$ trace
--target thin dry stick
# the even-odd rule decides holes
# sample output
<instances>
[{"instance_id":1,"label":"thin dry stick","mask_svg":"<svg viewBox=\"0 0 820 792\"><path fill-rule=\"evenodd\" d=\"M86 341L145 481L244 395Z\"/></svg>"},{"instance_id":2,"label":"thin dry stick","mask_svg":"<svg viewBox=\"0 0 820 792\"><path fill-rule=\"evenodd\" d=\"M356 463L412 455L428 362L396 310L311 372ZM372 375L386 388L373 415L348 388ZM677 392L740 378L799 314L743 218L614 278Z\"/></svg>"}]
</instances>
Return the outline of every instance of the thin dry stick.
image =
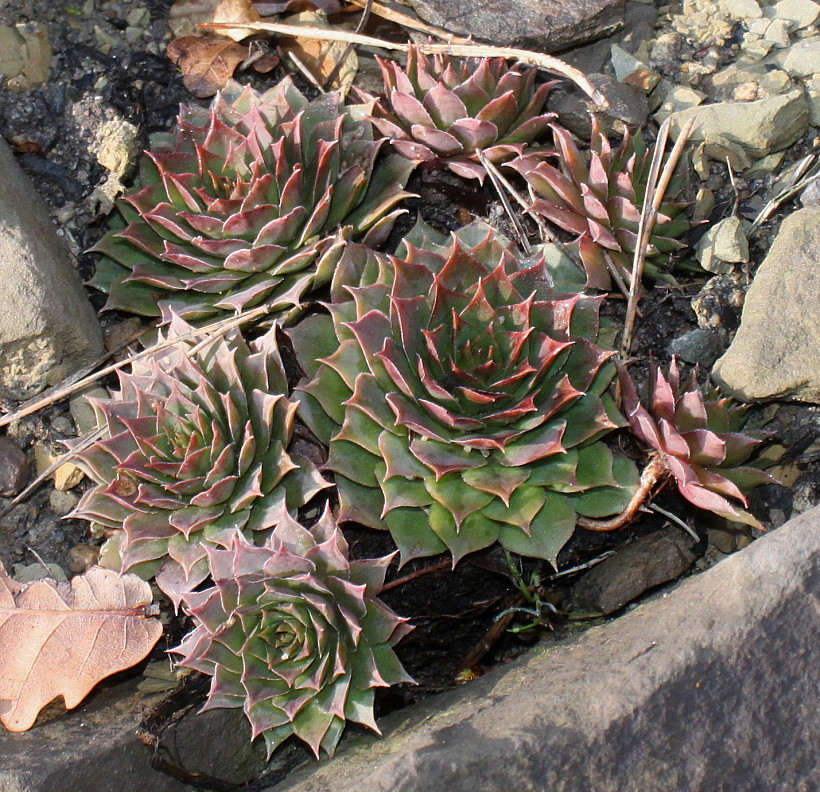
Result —
<instances>
[{"instance_id":1,"label":"thin dry stick","mask_svg":"<svg viewBox=\"0 0 820 792\"><path fill-rule=\"evenodd\" d=\"M451 562L448 560L436 563L436 564L416 570L392 581L383 585L381 592L395 588L422 576L437 571L451 568Z\"/></svg>"},{"instance_id":2,"label":"thin dry stick","mask_svg":"<svg viewBox=\"0 0 820 792\"><path fill-rule=\"evenodd\" d=\"M687 524L675 514L655 504L647 504L642 506L640 510L644 512L656 512L666 517L672 522L680 527L690 535L698 543L700 539L695 531Z\"/></svg>"},{"instance_id":3,"label":"thin dry stick","mask_svg":"<svg viewBox=\"0 0 820 792\"><path fill-rule=\"evenodd\" d=\"M609 550L589 561L558 572L549 576L548 580L551 581L592 567L598 564L616 552L613 550Z\"/></svg>"},{"instance_id":4,"label":"thin dry stick","mask_svg":"<svg viewBox=\"0 0 820 792\"><path fill-rule=\"evenodd\" d=\"M134 362L164 349L172 347L181 342L197 338L204 335L209 336L221 335L236 327L251 321L269 312L272 307L264 305L228 319L224 319L173 338L162 341L123 360L110 365L73 383L60 388L45 397L29 403L15 412L0 417L0 427L32 414L85 388L94 382Z\"/></svg>"},{"instance_id":5,"label":"thin dry stick","mask_svg":"<svg viewBox=\"0 0 820 792\"><path fill-rule=\"evenodd\" d=\"M377 2L369 0L349 0L352 4L364 8L369 5L373 13L387 20L416 31L427 34L451 43L470 44L471 39L456 36L443 29L425 23L411 16L392 9Z\"/></svg>"},{"instance_id":6,"label":"thin dry stick","mask_svg":"<svg viewBox=\"0 0 820 792\"><path fill-rule=\"evenodd\" d=\"M817 154L810 154L805 157L797 167L790 184L770 200L763 208L753 222L749 231L749 235L756 232L760 225L768 219L778 206L806 187L812 182L820 177L820 170L810 174L817 162Z\"/></svg>"},{"instance_id":7,"label":"thin dry stick","mask_svg":"<svg viewBox=\"0 0 820 792\"><path fill-rule=\"evenodd\" d=\"M581 71L552 56L526 50L479 44L427 44L415 45L425 54L440 54L469 57L500 57L514 59L556 74L570 80L580 87L593 101L599 110L609 107L606 99ZM363 46L404 51L408 51L411 45L384 40L339 29L327 29L310 26L255 22L256 23L243 23L243 28L259 31L278 33L282 35L332 41L345 41ZM198 28L217 31L236 26L229 23L199 23Z\"/></svg>"},{"instance_id":8,"label":"thin dry stick","mask_svg":"<svg viewBox=\"0 0 820 792\"><path fill-rule=\"evenodd\" d=\"M497 173L491 168L491 164L484 153L481 149L477 149L476 153L480 162L489 176L507 214L510 220L521 247L524 252L528 255L532 254L532 249L526 236L526 233L519 219L513 211L512 207L503 186L497 177Z\"/></svg>"},{"instance_id":9,"label":"thin dry stick","mask_svg":"<svg viewBox=\"0 0 820 792\"><path fill-rule=\"evenodd\" d=\"M621 350L622 356L627 356L631 349L644 266L647 250L658 212L683 150L688 140L695 122L694 117L683 127L661 172L660 171L671 125L671 116L660 127L650 167L639 226L637 244L633 264Z\"/></svg>"},{"instance_id":10,"label":"thin dry stick","mask_svg":"<svg viewBox=\"0 0 820 792\"><path fill-rule=\"evenodd\" d=\"M54 472L65 463L70 461L76 455L87 448L104 434L106 427L103 427L89 433L83 438L70 450L61 456L45 470L34 479L29 485L10 501L8 505L0 513L0 519L6 516L12 509L16 505L24 500L44 481Z\"/></svg>"}]
</instances>

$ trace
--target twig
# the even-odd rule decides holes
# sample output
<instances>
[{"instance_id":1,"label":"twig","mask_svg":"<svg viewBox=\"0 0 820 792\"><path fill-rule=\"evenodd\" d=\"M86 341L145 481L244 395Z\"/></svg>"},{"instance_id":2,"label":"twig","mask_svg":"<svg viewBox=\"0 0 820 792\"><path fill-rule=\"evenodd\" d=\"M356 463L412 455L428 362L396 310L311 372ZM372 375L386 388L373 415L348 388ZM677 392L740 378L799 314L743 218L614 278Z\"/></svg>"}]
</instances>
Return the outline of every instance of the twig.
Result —
<instances>
[{"instance_id":1,"label":"twig","mask_svg":"<svg viewBox=\"0 0 820 792\"><path fill-rule=\"evenodd\" d=\"M614 550L610 550L589 561L561 571L549 576L548 580L554 580L592 567L603 561L615 552Z\"/></svg>"},{"instance_id":2,"label":"twig","mask_svg":"<svg viewBox=\"0 0 820 792\"><path fill-rule=\"evenodd\" d=\"M680 527L688 533L696 542L700 542L700 538L694 530L680 518L673 513L655 504L648 504L641 506L640 510L646 512L655 512L661 514Z\"/></svg>"},{"instance_id":3,"label":"twig","mask_svg":"<svg viewBox=\"0 0 820 792\"><path fill-rule=\"evenodd\" d=\"M497 170L493 169L489 161L484 153L481 149L477 149L476 153L480 162L489 176L507 214L510 220L521 247L527 256L531 255L532 249L527 239L525 231L519 219L513 211L512 207L502 184L498 178Z\"/></svg>"},{"instance_id":4,"label":"twig","mask_svg":"<svg viewBox=\"0 0 820 792\"><path fill-rule=\"evenodd\" d=\"M381 590L383 592L395 588L419 577L439 570L451 568L451 561L446 560L436 564L416 570L392 581L384 585Z\"/></svg>"},{"instance_id":5,"label":"twig","mask_svg":"<svg viewBox=\"0 0 820 792\"><path fill-rule=\"evenodd\" d=\"M631 349L645 260L653 228L664 196L675 170L684 147L690 136L695 121L694 117L683 127L661 172L661 167L671 125L671 116L660 127L650 167L639 226L637 243L633 263L621 349L622 356L628 355Z\"/></svg>"},{"instance_id":6,"label":"twig","mask_svg":"<svg viewBox=\"0 0 820 792\"><path fill-rule=\"evenodd\" d=\"M522 592L514 591L506 601L502 610L502 615L494 621L491 627L457 666L458 670L470 669L477 665L492 648L504 633L516 614L515 608L525 601Z\"/></svg>"},{"instance_id":7,"label":"twig","mask_svg":"<svg viewBox=\"0 0 820 792\"><path fill-rule=\"evenodd\" d=\"M653 455L641 475L639 485L626 508L618 515L607 520L598 520L581 517L577 518L577 525L588 530L599 532L606 532L616 530L632 520L659 480L668 473L668 467L664 459L659 455Z\"/></svg>"},{"instance_id":8,"label":"twig","mask_svg":"<svg viewBox=\"0 0 820 792\"><path fill-rule=\"evenodd\" d=\"M609 106L606 99L581 71L550 55L526 50L479 44L427 44L414 45L424 54L440 54L470 57L500 57L514 59L559 75L573 82L589 96L600 110ZM293 25L278 23L248 22L241 26L251 30L278 33L282 35L332 41L345 41L369 47L408 51L411 45L389 41L339 29L328 29L304 25ZM228 28L236 28L234 23L199 23L198 28L217 31Z\"/></svg>"},{"instance_id":9,"label":"twig","mask_svg":"<svg viewBox=\"0 0 820 792\"><path fill-rule=\"evenodd\" d=\"M326 93L325 89L305 63L292 51L288 50L287 55L297 68L310 83L321 92Z\"/></svg>"},{"instance_id":10,"label":"twig","mask_svg":"<svg viewBox=\"0 0 820 792\"><path fill-rule=\"evenodd\" d=\"M456 36L445 30L423 22L409 15L400 12L372 0L349 0L352 4L364 8L369 5L373 13L385 19L396 23L404 27L433 36L442 40L452 43L469 44L471 39Z\"/></svg>"},{"instance_id":11,"label":"twig","mask_svg":"<svg viewBox=\"0 0 820 792\"><path fill-rule=\"evenodd\" d=\"M806 187L820 176L820 170L814 170L818 162L818 154L808 154L797 167L789 185L767 202L753 222L749 231L749 235L755 232L781 204ZM812 170L816 171L810 174Z\"/></svg>"},{"instance_id":12,"label":"twig","mask_svg":"<svg viewBox=\"0 0 820 792\"><path fill-rule=\"evenodd\" d=\"M105 433L107 427L102 427L90 433L83 438L71 449L61 456L40 474L23 490L14 497L0 513L0 520L4 517L18 504L24 500L43 482L60 467L89 446Z\"/></svg>"},{"instance_id":13,"label":"twig","mask_svg":"<svg viewBox=\"0 0 820 792\"><path fill-rule=\"evenodd\" d=\"M81 379L58 389L47 396L28 403L27 405L13 413L0 416L0 427L7 425L86 388L90 384L136 361L182 342L205 335L210 336L221 335L239 326L270 312L270 306L264 305L225 320L224 319L158 343L135 354L126 359L119 361Z\"/></svg>"}]
</instances>

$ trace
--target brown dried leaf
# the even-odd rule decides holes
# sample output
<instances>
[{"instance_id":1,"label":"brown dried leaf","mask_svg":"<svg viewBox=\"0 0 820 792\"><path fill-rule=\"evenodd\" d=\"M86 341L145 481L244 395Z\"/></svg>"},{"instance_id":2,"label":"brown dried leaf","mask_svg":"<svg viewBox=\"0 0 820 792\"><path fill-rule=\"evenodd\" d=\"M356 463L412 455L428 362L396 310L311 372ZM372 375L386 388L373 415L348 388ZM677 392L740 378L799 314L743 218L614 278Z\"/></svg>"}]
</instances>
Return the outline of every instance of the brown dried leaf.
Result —
<instances>
[{"instance_id":1,"label":"brown dried leaf","mask_svg":"<svg viewBox=\"0 0 820 792\"><path fill-rule=\"evenodd\" d=\"M162 629L159 619L148 617L152 598L149 585L134 574L123 575L96 566L67 584L45 579L23 585L10 578L0 563L0 720L10 731L25 731L33 725L40 710L55 697L63 695L67 709L76 707L101 679L135 665L145 657L160 637Z\"/></svg>"},{"instance_id":2,"label":"brown dried leaf","mask_svg":"<svg viewBox=\"0 0 820 792\"><path fill-rule=\"evenodd\" d=\"M323 86L343 56L344 60L331 87L340 88L351 84L355 78L358 68L358 59L355 52L352 48L345 54L348 49L346 42L340 41L327 41L304 37L281 40L279 48L296 56L303 65L310 71L317 83ZM330 29L325 13L321 11L306 11L288 17L282 22L292 25L300 25Z\"/></svg>"},{"instance_id":3,"label":"brown dried leaf","mask_svg":"<svg viewBox=\"0 0 820 792\"><path fill-rule=\"evenodd\" d=\"M220 36L211 35L203 37L188 36L172 40L168 45L166 53L169 59L179 67L183 73L183 84L197 98L206 98L212 96L226 84L236 68L248 55L248 47Z\"/></svg>"},{"instance_id":4,"label":"brown dried leaf","mask_svg":"<svg viewBox=\"0 0 820 792\"><path fill-rule=\"evenodd\" d=\"M197 24L210 22L229 23L257 22L261 18L251 0L176 0L169 13L169 26L176 38L202 33ZM219 32L238 42L254 32L245 28L228 29Z\"/></svg>"},{"instance_id":5,"label":"brown dried leaf","mask_svg":"<svg viewBox=\"0 0 820 792\"><path fill-rule=\"evenodd\" d=\"M255 9L251 0L219 0L213 15L213 20L204 20L220 23L239 23L258 22L261 18L259 14ZM238 27L221 30L221 34L238 42L255 32L251 29Z\"/></svg>"}]
</instances>

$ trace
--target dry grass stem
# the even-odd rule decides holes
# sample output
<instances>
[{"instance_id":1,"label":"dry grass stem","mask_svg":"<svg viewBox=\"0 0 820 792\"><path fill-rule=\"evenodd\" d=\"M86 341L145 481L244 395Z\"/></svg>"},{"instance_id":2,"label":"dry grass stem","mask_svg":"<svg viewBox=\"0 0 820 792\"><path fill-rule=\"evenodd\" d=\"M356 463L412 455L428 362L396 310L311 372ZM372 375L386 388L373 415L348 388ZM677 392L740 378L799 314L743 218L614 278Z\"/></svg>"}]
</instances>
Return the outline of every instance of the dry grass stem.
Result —
<instances>
[{"instance_id":1,"label":"dry grass stem","mask_svg":"<svg viewBox=\"0 0 820 792\"><path fill-rule=\"evenodd\" d=\"M0 513L0 519L6 516L12 509L16 505L23 501L33 492L53 473L65 463L71 461L76 455L90 446L105 433L107 427L102 427L90 433L80 440L76 446L61 456L45 470L40 474L23 490L14 497Z\"/></svg>"},{"instance_id":2,"label":"dry grass stem","mask_svg":"<svg viewBox=\"0 0 820 792\"><path fill-rule=\"evenodd\" d=\"M370 4L371 12L387 20L394 22L406 28L432 36L451 43L470 44L470 39L457 36L445 30L426 23L416 18L393 9L374 1L364 0L348 0L354 5L365 8Z\"/></svg>"},{"instance_id":3,"label":"dry grass stem","mask_svg":"<svg viewBox=\"0 0 820 792\"><path fill-rule=\"evenodd\" d=\"M820 159L817 154L809 154L801 161L788 185L775 196L769 200L752 223L749 231L749 235L753 234L771 215L780 205L805 188L814 181L820 177Z\"/></svg>"},{"instance_id":4,"label":"dry grass stem","mask_svg":"<svg viewBox=\"0 0 820 792\"><path fill-rule=\"evenodd\" d=\"M681 131L664 165L664 155L671 125L671 117L664 121L659 130L650 167L638 231L638 238L633 263L621 349L621 355L625 357L631 350L644 267L647 250L658 212L681 155L691 133L695 119L691 119Z\"/></svg>"},{"instance_id":5,"label":"dry grass stem","mask_svg":"<svg viewBox=\"0 0 820 792\"><path fill-rule=\"evenodd\" d=\"M527 238L526 233L521 222L514 212L502 183L499 179L498 171L492 165L484 154L482 150L477 149L476 153L479 159L489 176L507 214L510 220L522 250L529 256L532 252L532 249Z\"/></svg>"},{"instance_id":6,"label":"dry grass stem","mask_svg":"<svg viewBox=\"0 0 820 792\"><path fill-rule=\"evenodd\" d=\"M0 427L4 426L32 414L73 394L84 389L101 378L115 372L136 361L182 342L203 336L211 337L222 335L271 311L270 306L264 305L237 315L228 319L223 319L206 326L158 343L72 383L59 387L48 395L30 402L13 413L0 416Z\"/></svg>"},{"instance_id":7,"label":"dry grass stem","mask_svg":"<svg viewBox=\"0 0 820 792\"><path fill-rule=\"evenodd\" d=\"M428 44L417 44L420 51L426 54L441 54L468 57L502 57L516 60L566 78L578 85L593 101L599 109L605 109L609 103L582 72L557 58L549 55L526 50L479 44ZM409 44L392 42L339 29L328 29L309 26L258 22L243 24L243 27L261 32L270 32L293 37L313 38L318 40L343 41L364 46L408 52ZM200 23L198 28L217 31L233 27L228 23Z\"/></svg>"},{"instance_id":8,"label":"dry grass stem","mask_svg":"<svg viewBox=\"0 0 820 792\"><path fill-rule=\"evenodd\" d=\"M673 523L679 526L691 536L698 543L700 539L695 531L679 517L673 513L661 507L654 504L648 504L640 507L640 511L647 512L654 512L663 515Z\"/></svg>"}]
</instances>

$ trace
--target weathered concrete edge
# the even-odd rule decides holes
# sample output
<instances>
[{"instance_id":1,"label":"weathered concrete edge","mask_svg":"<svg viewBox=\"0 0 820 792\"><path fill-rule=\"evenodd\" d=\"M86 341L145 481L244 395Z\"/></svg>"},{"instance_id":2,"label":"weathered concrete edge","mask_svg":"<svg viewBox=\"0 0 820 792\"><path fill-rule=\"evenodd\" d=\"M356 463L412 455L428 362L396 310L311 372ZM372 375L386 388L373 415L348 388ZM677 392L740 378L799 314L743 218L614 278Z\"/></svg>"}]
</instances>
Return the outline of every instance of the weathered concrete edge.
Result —
<instances>
[{"instance_id":1,"label":"weathered concrete edge","mask_svg":"<svg viewBox=\"0 0 820 792\"><path fill-rule=\"evenodd\" d=\"M292 775L275 792L372 792L473 791L479 781L481 790L596 790L729 790L733 792L810 789L820 731L816 687L812 689L818 665L820 506L795 519L710 570L606 626L590 631L575 642L532 654L508 667L384 722L385 739L360 738L332 761ZM778 779L761 779L754 767L767 755L778 768ZM733 712L734 727L726 729L727 709Z\"/></svg>"}]
</instances>

